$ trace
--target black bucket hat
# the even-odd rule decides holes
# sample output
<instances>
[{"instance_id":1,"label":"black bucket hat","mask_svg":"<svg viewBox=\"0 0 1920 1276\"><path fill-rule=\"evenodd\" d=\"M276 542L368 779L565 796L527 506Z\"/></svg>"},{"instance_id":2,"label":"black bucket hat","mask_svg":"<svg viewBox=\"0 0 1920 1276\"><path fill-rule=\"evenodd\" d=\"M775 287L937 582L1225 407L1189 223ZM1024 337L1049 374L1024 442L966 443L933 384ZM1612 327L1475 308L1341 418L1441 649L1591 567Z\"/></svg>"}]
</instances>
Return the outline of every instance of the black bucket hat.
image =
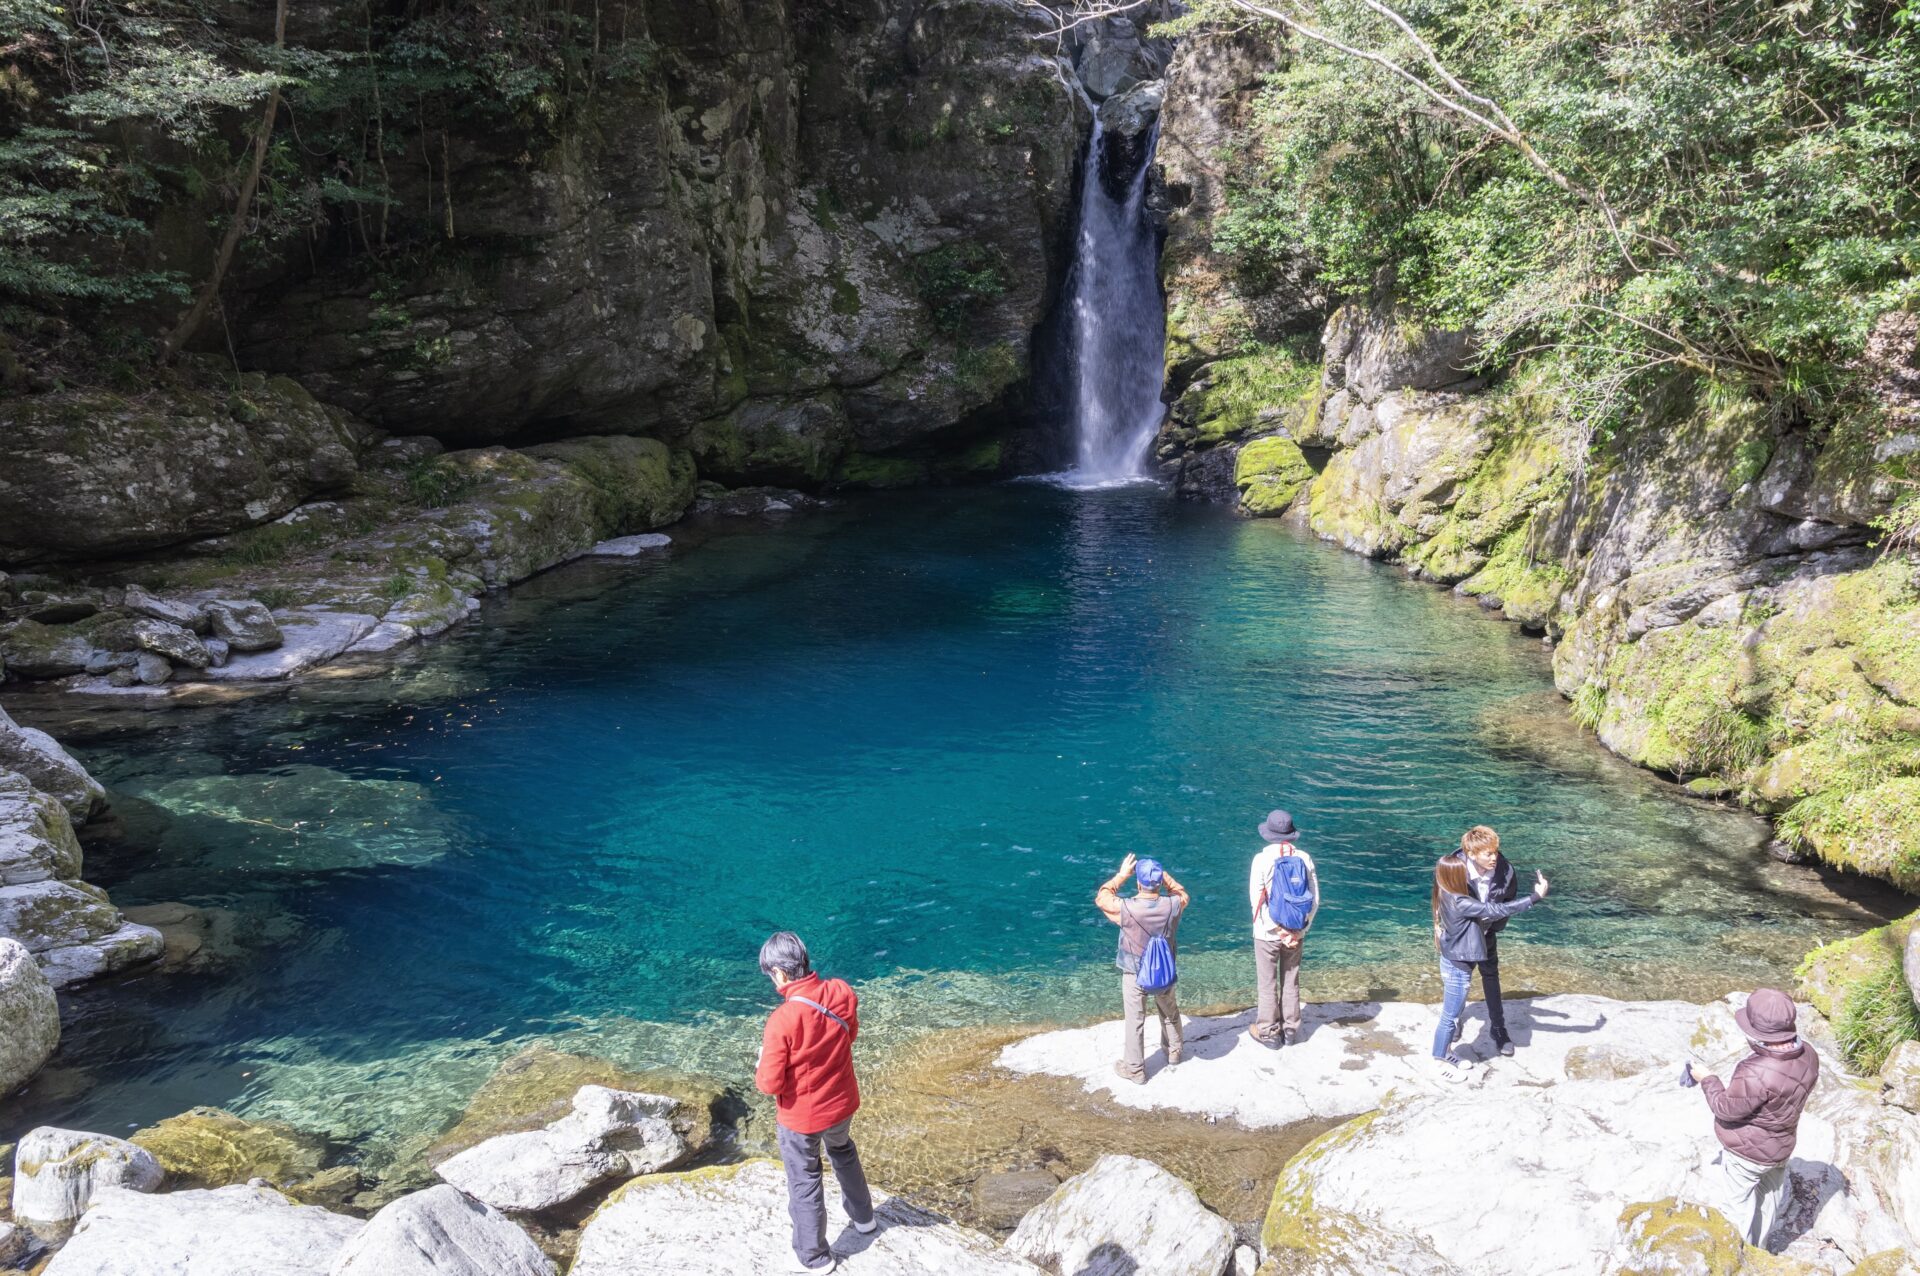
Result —
<instances>
[{"instance_id":1,"label":"black bucket hat","mask_svg":"<svg viewBox=\"0 0 1920 1276\"><path fill-rule=\"evenodd\" d=\"M1288 812L1276 809L1269 813L1258 829L1259 834L1267 843L1288 842L1294 841L1298 837L1298 833Z\"/></svg>"}]
</instances>

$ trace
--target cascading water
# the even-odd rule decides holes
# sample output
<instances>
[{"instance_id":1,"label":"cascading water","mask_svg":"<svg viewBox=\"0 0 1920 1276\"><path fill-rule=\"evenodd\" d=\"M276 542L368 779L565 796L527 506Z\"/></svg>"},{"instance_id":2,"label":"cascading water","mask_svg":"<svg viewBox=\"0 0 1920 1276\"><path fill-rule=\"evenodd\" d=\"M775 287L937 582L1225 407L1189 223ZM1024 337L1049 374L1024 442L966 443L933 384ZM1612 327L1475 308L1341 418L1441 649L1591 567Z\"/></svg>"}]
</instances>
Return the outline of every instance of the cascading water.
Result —
<instances>
[{"instance_id":1,"label":"cascading water","mask_svg":"<svg viewBox=\"0 0 1920 1276\"><path fill-rule=\"evenodd\" d=\"M1162 417L1161 397L1164 353L1163 301L1158 282L1156 236L1143 208L1147 178L1158 126L1146 138L1144 152L1130 178L1107 170L1117 149L1103 144L1104 130L1096 117L1086 154L1072 300L1077 376L1075 400L1078 462L1070 478L1076 486L1114 484L1142 478L1145 456Z\"/></svg>"}]
</instances>

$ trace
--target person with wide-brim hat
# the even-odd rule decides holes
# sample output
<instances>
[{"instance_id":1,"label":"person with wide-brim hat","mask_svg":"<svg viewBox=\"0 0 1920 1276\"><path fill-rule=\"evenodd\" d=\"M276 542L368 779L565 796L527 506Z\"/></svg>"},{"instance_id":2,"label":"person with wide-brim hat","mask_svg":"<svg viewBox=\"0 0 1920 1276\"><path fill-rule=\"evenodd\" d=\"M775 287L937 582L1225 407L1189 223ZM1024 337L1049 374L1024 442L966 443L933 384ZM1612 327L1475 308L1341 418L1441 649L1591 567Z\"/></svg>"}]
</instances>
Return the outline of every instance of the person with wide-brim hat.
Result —
<instances>
[{"instance_id":1,"label":"person with wide-brim hat","mask_svg":"<svg viewBox=\"0 0 1920 1276\"><path fill-rule=\"evenodd\" d=\"M1289 811L1275 809L1257 827L1263 846L1250 863L1249 888L1259 1007L1248 1035L1269 1049L1294 1044L1301 1024L1299 977L1305 937L1320 904L1320 891L1314 861L1297 844L1300 834Z\"/></svg>"},{"instance_id":2,"label":"person with wide-brim hat","mask_svg":"<svg viewBox=\"0 0 1920 1276\"><path fill-rule=\"evenodd\" d=\"M1764 1248L1788 1188L1788 1162L1796 1144L1798 1121L1819 1077L1818 1053L1797 1035L1797 1009L1791 997L1776 988L1759 988L1734 1015L1737 1024L1750 1041L1750 1054L1739 1062L1726 1083L1711 1074L1698 1078L1701 1091L1714 1117L1722 1177L1723 1211L1749 1244ZM1694 1080L1690 1062L1682 1076L1685 1083Z\"/></svg>"}]
</instances>

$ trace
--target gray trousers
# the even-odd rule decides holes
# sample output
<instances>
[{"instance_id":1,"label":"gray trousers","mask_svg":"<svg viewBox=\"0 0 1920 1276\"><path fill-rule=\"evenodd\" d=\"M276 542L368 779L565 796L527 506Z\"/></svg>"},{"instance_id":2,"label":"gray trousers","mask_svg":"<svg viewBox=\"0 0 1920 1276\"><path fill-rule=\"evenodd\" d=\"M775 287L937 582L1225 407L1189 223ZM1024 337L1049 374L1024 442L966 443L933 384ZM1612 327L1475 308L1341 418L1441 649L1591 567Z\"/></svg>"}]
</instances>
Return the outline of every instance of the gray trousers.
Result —
<instances>
[{"instance_id":1,"label":"gray trousers","mask_svg":"<svg viewBox=\"0 0 1920 1276\"><path fill-rule=\"evenodd\" d=\"M793 1250L806 1266L825 1268L833 1261L827 1238L820 1151L824 1144L842 1194L842 1202L851 1221L866 1224L875 1216L870 1193L856 1147L849 1133L851 1117L816 1134L802 1134L777 1126L777 1141L787 1181Z\"/></svg>"},{"instance_id":2,"label":"gray trousers","mask_svg":"<svg viewBox=\"0 0 1920 1276\"><path fill-rule=\"evenodd\" d=\"M1280 1026L1297 1031L1301 1023L1301 1005L1299 989L1299 972L1304 946L1304 937L1300 944L1290 948L1282 946L1278 941L1254 940L1257 980L1258 1010L1254 1026L1263 1036Z\"/></svg>"},{"instance_id":3,"label":"gray trousers","mask_svg":"<svg viewBox=\"0 0 1920 1276\"><path fill-rule=\"evenodd\" d=\"M1765 1165L1749 1161L1723 1148L1719 1157L1723 1175L1723 1211L1735 1229L1750 1244L1763 1248L1776 1222L1785 1197L1789 1177L1787 1164Z\"/></svg>"},{"instance_id":4,"label":"gray trousers","mask_svg":"<svg viewBox=\"0 0 1920 1276\"><path fill-rule=\"evenodd\" d=\"M1125 1019L1122 1069L1131 1077L1144 1077L1144 1061L1143 1040L1147 1003L1150 997L1161 1021L1162 1033L1170 1063L1179 1061L1183 1047L1183 1032L1174 987L1152 995L1140 989L1134 973L1122 971L1120 976Z\"/></svg>"}]
</instances>

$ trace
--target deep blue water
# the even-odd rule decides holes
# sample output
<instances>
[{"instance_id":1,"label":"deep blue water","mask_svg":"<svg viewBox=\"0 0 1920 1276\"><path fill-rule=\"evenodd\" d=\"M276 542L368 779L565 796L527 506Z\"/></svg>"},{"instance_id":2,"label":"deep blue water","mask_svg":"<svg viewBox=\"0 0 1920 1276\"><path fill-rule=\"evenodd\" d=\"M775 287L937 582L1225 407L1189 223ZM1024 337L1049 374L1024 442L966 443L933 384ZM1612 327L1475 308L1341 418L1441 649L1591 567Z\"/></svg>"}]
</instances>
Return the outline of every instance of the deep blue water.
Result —
<instances>
[{"instance_id":1,"label":"deep blue water","mask_svg":"<svg viewBox=\"0 0 1920 1276\"><path fill-rule=\"evenodd\" d=\"M1554 877L1552 903L1515 923L1509 961L1526 981L1634 995L1700 993L1772 976L1815 938L1856 927L1810 873L1768 863L1758 822L1697 803L1612 759L1565 724L1541 646L1462 601L1282 528L1170 503L1155 489L1077 493L1029 484L867 499L769 531L719 534L662 562L579 563L536 580L385 673L215 709L108 715L64 728L113 793L121 823L96 838L90 872L123 906L171 899L231 910L241 955L221 971L124 979L71 996L66 1046L11 1119L118 1129L204 1102L290 1118L391 1147L443 1120L506 1050L542 1033L628 1059L744 1076L770 996L753 958L769 930L800 930L823 968L864 985L877 1041L941 1024L1107 1014L1114 934L1091 910L1091 894L1127 851L1156 854L1197 896L1181 937L1186 1002L1251 997L1244 888L1255 823L1273 805L1292 810L1320 867L1326 905L1311 939L1307 991L1431 995L1426 900L1432 860L1475 821L1497 826L1514 861Z\"/></svg>"}]
</instances>

